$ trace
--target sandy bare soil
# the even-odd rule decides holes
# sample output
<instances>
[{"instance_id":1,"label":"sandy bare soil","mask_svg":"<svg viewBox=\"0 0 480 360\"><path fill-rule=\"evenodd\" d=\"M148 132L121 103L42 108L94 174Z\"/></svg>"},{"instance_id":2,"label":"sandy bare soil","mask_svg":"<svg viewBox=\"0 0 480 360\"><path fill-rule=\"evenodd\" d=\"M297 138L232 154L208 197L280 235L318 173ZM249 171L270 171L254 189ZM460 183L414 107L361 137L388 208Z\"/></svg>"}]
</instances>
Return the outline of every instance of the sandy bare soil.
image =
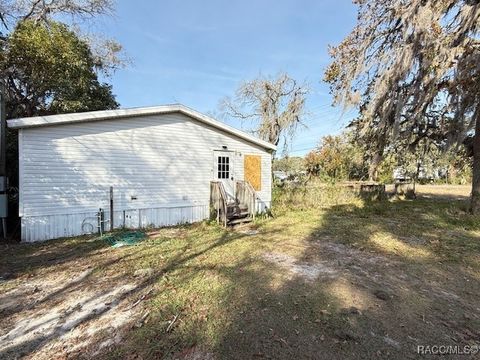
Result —
<instances>
[{"instance_id":1,"label":"sandy bare soil","mask_svg":"<svg viewBox=\"0 0 480 360\"><path fill-rule=\"evenodd\" d=\"M137 296L135 279L99 276L94 272L104 265L103 260L115 261L115 255L111 259L108 251L99 251L64 263L61 256L53 255L43 258L45 268L37 272L23 274L6 271L2 275L1 283L11 283L7 289L0 294L0 358L21 358L44 359L77 356L85 358L93 357L107 347L120 341L122 333L142 318L142 304L134 302Z\"/></svg>"}]
</instances>

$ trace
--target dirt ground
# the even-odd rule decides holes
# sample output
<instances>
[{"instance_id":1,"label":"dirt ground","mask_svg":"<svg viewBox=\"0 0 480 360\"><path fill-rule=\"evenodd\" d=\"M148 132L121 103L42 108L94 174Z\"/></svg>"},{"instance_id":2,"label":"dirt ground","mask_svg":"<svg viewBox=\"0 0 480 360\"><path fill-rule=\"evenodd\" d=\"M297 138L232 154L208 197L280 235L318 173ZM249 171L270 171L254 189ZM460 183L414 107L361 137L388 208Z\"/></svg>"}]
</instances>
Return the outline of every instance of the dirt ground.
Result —
<instances>
[{"instance_id":1,"label":"dirt ground","mask_svg":"<svg viewBox=\"0 0 480 360\"><path fill-rule=\"evenodd\" d=\"M0 314L2 319L0 327L0 358L27 358L44 359L59 358L63 355L81 355L87 353L93 356L105 347L114 343L118 340L117 336L122 328L139 317L140 307L132 307L132 300L136 284L134 279L123 279L113 274L101 277L94 274L98 267L117 260L113 255L100 253L90 254L82 244L68 249L61 247L68 252L62 254L45 250L42 245L37 253L17 257L20 263L4 269L2 274L4 290L0 296ZM7 251L15 251L16 246L9 246Z\"/></svg>"},{"instance_id":2,"label":"dirt ground","mask_svg":"<svg viewBox=\"0 0 480 360\"><path fill-rule=\"evenodd\" d=\"M471 190L471 185L453 185L443 184L445 185L416 184L415 187L417 196L421 198L428 199L437 199L466 200L469 198ZM392 192L394 191L394 185L387 185L385 190Z\"/></svg>"},{"instance_id":3,"label":"dirt ground","mask_svg":"<svg viewBox=\"0 0 480 360\"><path fill-rule=\"evenodd\" d=\"M262 219L249 227L227 230L207 224L149 231L147 240L138 245L114 249L97 237L58 240L37 244L1 245L0 253L0 359L106 358L152 359L163 358L186 359L262 358L271 359L385 359L439 358L429 352L450 347L450 353L440 358L478 358L480 342L480 221L466 212L469 187L420 186L418 200L339 205L328 208L277 213L274 219ZM426 354L418 354L419 346Z\"/></svg>"}]
</instances>

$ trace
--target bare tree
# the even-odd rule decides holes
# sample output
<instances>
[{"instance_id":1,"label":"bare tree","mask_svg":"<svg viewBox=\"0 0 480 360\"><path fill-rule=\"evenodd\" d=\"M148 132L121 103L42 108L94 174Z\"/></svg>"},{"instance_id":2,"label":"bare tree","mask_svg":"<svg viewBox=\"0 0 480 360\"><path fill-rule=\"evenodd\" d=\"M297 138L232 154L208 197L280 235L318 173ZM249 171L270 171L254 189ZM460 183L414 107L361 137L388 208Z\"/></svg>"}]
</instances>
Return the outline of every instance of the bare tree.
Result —
<instances>
[{"instance_id":1,"label":"bare tree","mask_svg":"<svg viewBox=\"0 0 480 360\"><path fill-rule=\"evenodd\" d=\"M346 106L358 106L361 115L353 124L364 141L370 145L372 162L371 176L375 173L374 168L381 160L385 149L393 146L402 151L413 151L423 139L427 138L439 147L447 149L450 145L464 141L466 137L474 135L474 157L472 199L472 210L480 214L480 66L480 44L478 37L480 26L480 5L478 1L464 0L355 0L359 7L357 24L350 34L337 46L331 49L332 62L324 77L330 84L336 103L342 103Z\"/></svg>"},{"instance_id":2,"label":"bare tree","mask_svg":"<svg viewBox=\"0 0 480 360\"><path fill-rule=\"evenodd\" d=\"M223 100L221 106L223 110L227 115L243 120L250 120L254 122L255 126L254 132L263 139L277 146L283 138L284 142L284 149L286 149L289 140L293 137L298 126L302 124L302 120L306 114L305 105L306 97L309 91L308 87L305 83L300 84L295 80L283 72L274 78L261 76L251 81L243 83L237 90L234 98L227 98Z\"/></svg>"},{"instance_id":3,"label":"bare tree","mask_svg":"<svg viewBox=\"0 0 480 360\"><path fill-rule=\"evenodd\" d=\"M22 20L26 20L47 21L57 15L68 15L74 18L88 18L100 15L109 14L113 14L114 0L0 0L0 14L4 27L8 27Z\"/></svg>"}]
</instances>

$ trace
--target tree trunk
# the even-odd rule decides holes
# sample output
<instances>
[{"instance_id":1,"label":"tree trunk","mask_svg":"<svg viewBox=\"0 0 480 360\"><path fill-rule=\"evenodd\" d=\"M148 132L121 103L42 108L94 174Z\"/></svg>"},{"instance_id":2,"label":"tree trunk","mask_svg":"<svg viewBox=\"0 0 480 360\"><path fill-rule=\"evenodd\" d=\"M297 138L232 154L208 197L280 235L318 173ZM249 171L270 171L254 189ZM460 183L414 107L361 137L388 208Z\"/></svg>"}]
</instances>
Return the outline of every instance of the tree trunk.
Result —
<instances>
[{"instance_id":1,"label":"tree trunk","mask_svg":"<svg viewBox=\"0 0 480 360\"><path fill-rule=\"evenodd\" d=\"M471 209L472 213L476 215L480 215L480 106L475 113L476 120L475 127L475 132L473 140L473 169L472 173L473 177L472 182L471 205Z\"/></svg>"},{"instance_id":2,"label":"tree trunk","mask_svg":"<svg viewBox=\"0 0 480 360\"><path fill-rule=\"evenodd\" d=\"M380 165L382 161L383 157L379 152L376 152L372 158L369 168L369 180L372 181L378 181L378 168Z\"/></svg>"},{"instance_id":3,"label":"tree trunk","mask_svg":"<svg viewBox=\"0 0 480 360\"><path fill-rule=\"evenodd\" d=\"M372 158L371 161L369 168L369 180L372 181L377 182L378 180L378 169L381 164L383 160L384 152L386 141L386 134L383 132L377 137L376 142L376 148Z\"/></svg>"}]
</instances>

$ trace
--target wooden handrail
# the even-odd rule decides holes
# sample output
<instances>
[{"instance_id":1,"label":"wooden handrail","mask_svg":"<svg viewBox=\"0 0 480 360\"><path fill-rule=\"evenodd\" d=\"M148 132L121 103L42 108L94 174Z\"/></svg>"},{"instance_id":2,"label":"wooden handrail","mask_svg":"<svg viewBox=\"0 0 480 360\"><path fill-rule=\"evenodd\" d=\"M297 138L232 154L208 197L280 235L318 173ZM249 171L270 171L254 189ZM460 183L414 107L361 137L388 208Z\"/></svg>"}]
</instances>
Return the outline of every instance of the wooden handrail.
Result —
<instances>
[{"instance_id":1,"label":"wooden handrail","mask_svg":"<svg viewBox=\"0 0 480 360\"><path fill-rule=\"evenodd\" d=\"M211 181L210 202L211 206L216 212L216 217L217 223L223 223L224 226L227 226L228 220L228 198L223 183L220 181ZM247 206L248 212L253 219L255 219L256 213L256 205L257 195L254 189L250 183L246 181L235 181L235 200L236 204L242 204Z\"/></svg>"},{"instance_id":2,"label":"wooden handrail","mask_svg":"<svg viewBox=\"0 0 480 360\"><path fill-rule=\"evenodd\" d=\"M252 202L252 216L254 220L255 218L257 209L256 208L256 202L257 196L256 192L251 184L247 181L245 181L245 183L249 193L250 193L250 197Z\"/></svg>"},{"instance_id":3,"label":"wooden handrail","mask_svg":"<svg viewBox=\"0 0 480 360\"><path fill-rule=\"evenodd\" d=\"M248 210L254 220L256 214L256 203L257 195L254 189L251 184L247 181L243 181L237 180L236 183L236 201L244 204L248 206Z\"/></svg>"},{"instance_id":4,"label":"wooden handrail","mask_svg":"<svg viewBox=\"0 0 480 360\"><path fill-rule=\"evenodd\" d=\"M227 197L226 192L221 181L211 181L211 197L210 201L212 205L216 212L217 224L221 221L223 222L224 226L227 226Z\"/></svg>"}]
</instances>

